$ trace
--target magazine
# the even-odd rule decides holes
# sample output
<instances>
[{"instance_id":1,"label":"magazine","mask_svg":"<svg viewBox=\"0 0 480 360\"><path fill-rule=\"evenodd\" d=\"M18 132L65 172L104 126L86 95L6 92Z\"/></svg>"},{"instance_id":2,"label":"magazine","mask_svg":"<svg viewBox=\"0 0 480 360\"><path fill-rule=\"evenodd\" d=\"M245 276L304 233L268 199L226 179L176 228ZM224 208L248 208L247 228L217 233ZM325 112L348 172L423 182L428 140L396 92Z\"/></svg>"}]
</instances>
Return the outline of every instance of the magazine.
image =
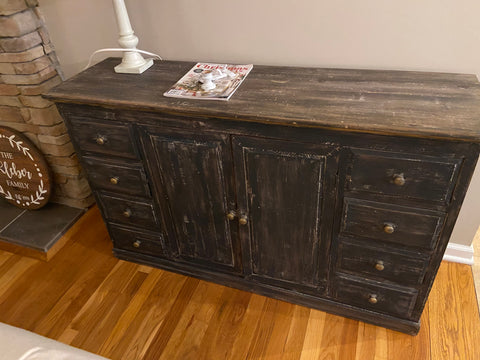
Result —
<instances>
[{"instance_id":1,"label":"magazine","mask_svg":"<svg viewBox=\"0 0 480 360\"><path fill-rule=\"evenodd\" d=\"M245 78L253 68L253 64L244 65L218 64L208 63L198 63L189 71L163 95L167 97L213 100L229 100L232 95L240 85Z\"/></svg>"}]
</instances>

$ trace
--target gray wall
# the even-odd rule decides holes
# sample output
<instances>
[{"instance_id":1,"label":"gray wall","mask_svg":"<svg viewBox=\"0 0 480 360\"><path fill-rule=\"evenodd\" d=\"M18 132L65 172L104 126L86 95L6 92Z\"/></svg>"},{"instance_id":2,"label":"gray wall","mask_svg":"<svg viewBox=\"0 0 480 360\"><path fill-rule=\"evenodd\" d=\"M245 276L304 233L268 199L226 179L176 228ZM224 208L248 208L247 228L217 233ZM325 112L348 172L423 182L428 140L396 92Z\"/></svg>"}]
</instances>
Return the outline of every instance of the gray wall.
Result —
<instances>
[{"instance_id":1,"label":"gray wall","mask_svg":"<svg viewBox=\"0 0 480 360\"><path fill-rule=\"evenodd\" d=\"M139 48L159 54L166 59L200 61L352 68L442 71L480 74L480 0L405 0L401 1L367 0L360 1L344 0L244 0L240 1L212 0L126 0L134 30L140 39ZM79 72L86 64L91 53L100 48L117 47L117 31L111 0L40 0L40 7L44 14L61 63L67 77ZM470 245L480 222L480 171L478 167L451 241L459 244Z\"/></svg>"}]
</instances>

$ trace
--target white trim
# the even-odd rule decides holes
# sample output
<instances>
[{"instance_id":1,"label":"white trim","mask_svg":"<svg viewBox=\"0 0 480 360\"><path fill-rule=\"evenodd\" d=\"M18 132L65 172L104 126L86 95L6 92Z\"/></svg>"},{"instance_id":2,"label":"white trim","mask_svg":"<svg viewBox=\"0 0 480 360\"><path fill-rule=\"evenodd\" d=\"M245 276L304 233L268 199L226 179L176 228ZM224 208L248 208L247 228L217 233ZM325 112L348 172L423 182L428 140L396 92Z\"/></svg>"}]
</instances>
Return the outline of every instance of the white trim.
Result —
<instances>
[{"instance_id":1,"label":"white trim","mask_svg":"<svg viewBox=\"0 0 480 360\"><path fill-rule=\"evenodd\" d=\"M469 265L473 265L474 261L474 252L473 245L468 246L454 243L449 243L443 258L443 260L453 262L465 264Z\"/></svg>"}]
</instances>

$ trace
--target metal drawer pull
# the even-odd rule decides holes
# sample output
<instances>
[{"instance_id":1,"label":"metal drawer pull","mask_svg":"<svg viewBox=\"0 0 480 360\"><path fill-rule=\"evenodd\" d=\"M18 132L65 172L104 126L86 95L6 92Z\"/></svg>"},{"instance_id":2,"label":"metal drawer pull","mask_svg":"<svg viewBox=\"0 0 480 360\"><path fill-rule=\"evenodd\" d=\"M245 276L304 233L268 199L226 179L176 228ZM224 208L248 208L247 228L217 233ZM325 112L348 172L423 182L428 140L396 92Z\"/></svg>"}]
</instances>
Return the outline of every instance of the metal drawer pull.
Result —
<instances>
[{"instance_id":1,"label":"metal drawer pull","mask_svg":"<svg viewBox=\"0 0 480 360\"><path fill-rule=\"evenodd\" d=\"M244 214L239 220L239 224L242 225L246 225L248 221L247 217Z\"/></svg>"},{"instance_id":2,"label":"metal drawer pull","mask_svg":"<svg viewBox=\"0 0 480 360\"><path fill-rule=\"evenodd\" d=\"M104 145L106 143L107 139L105 136L101 135L97 135L96 139L95 140L98 145Z\"/></svg>"},{"instance_id":3,"label":"metal drawer pull","mask_svg":"<svg viewBox=\"0 0 480 360\"><path fill-rule=\"evenodd\" d=\"M405 179L403 174L395 174L393 178L393 181L395 185L399 186L403 186L405 183Z\"/></svg>"},{"instance_id":4,"label":"metal drawer pull","mask_svg":"<svg viewBox=\"0 0 480 360\"><path fill-rule=\"evenodd\" d=\"M119 181L119 178L117 177L111 177L110 179L110 183L114 185L117 185Z\"/></svg>"},{"instance_id":5,"label":"metal drawer pull","mask_svg":"<svg viewBox=\"0 0 480 360\"><path fill-rule=\"evenodd\" d=\"M380 260L378 261L377 261L375 265L375 269L379 271L383 271L385 269L384 262Z\"/></svg>"},{"instance_id":6,"label":"metal drawer pull","mask_svg":"<svg viewBox=\"0 0 480 360\"><path fill-rule=\"evenodd\" d=\"M134 246L132 247L139 248L141 244L141 241L137 240L131 244Z\"/></svg>"},{"instance_id":7,"label":"metal drawer pull","mask_svg":"<svg viewBox=\"0 0 480 360\"><path fill-rule=\"evenodd\" d=\"M368 302L371 304L377 304L378 302L377 295L375 294L370 294L369 297Z\"/></svg>"},{"instance_id":8,"label":"metal drawer pull","mask_svg":"<svg viewBox=\"0 0 480 360\"><path fill-rule=\"evenodd\" d=\"M390 223L385 223L383 229L385 233L390 234L394 233L395 229L395 225Z\"/></svg>"},{"instance_id":9,"label":"metal drawer pull","mask_svg":"<svg viewBox=\"0 0 480 360\"><path fill-rule=\"evenodd\" d=\"M234 211L230 211L227 215L227 219L231 221L235 219L236 215Z\"/></svg>"},{"instance_id":10,"label":"metal drawer pull","mask_svg":"<svg viewBox=\"0 0 480 360\"><path fill-rule=\"evenodd\" d=\"M132 211L128 208L126 208L123 212L123 216L127 218L130 218L132 214Z\"/></svg>"}]
</instances>

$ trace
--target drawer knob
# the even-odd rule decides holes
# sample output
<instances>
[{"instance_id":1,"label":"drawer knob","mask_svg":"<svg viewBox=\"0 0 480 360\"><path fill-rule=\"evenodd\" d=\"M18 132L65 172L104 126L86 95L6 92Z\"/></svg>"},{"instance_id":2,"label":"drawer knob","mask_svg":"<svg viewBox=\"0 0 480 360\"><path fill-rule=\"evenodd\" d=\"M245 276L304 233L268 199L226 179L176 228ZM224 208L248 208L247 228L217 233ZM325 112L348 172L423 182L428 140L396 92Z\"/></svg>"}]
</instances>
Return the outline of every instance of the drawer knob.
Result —
<instances>
[{"instance_id":1,"label":"drawer knob","mask_svg":"<svg viewBox=\"0 0 480 360\"><path fill-rule=\"evenodd\" d=\"M239 220L239 224L242 225L246 225L248 221L247 217L244 214Z\"/></svg>"},{"instance_id":2,"label":"drawer knob","mask_svg":"<svg viewBox=\"0 0 480 360\"><path fill-rule=\"evenodd\" d=\"M101 135L98 135L95 140L98 145L103 145L105 144L107 140L105 136Z\"/></svg>"},{"instance_id":3,"label":"drawer knob","mask_svg":"<svg viewBox=\"0 0 480 360\"><path fill-rule=\"evenodd\" d=\"M235 219L236 215L234 211L230 211L227 215L227 219L231 221Z\"/></svg>"},{"instance_id":4,"label":"drawer knob","mask_svg":"<svg viewBox=\"0 0 480 360\"><path fill-rule=\"evenodd\" d=\"M393 180L394 184L398 186L403 186L405 183L405 179L403 174L396 174L395 176L394 174Z\"/></svg>"},{"instance_id":5,"label":"drawer knob","mask_svg":"<svg viewBox=\"0 0 480 360\"><path fill-rule=\"evenodd\" d=\"M119 178L117 177L111 177L110 179L110 183L114 185L117 185L119 181Z\"/></svg>"},{"instance_id":6,"label":"drawer knob","mask_svg":"<svg viewBox=\"0 0 480 360\"><path fill-rule=\"evenodd\" d=\"M131 244L134 246L132 247L139 248L141 244L141 241L137 240Z\"/></svg>"},{"instance_id":7,"label":"drawer knob","mask_svg":"<svg viewBox=\"0 0 480 360\"><path fill-rule=\"evenodd\" d=\"M380 260L378 261L377 261L375 265L375 269L379 271L383 271L385 269L384 262Z\"/></svg>"},{"instance_id":8,"label":"drawer knob","mask_svg":"<svg viewBox=\"0 0 480 360\"><path fill-rule=\"evenodd\" d=\"M378 302L377 295L375 294L370 294L369 297L368 302L371 304L377 304Z\"/></svg>"},{"instance_id":9,"label":"drawer knob","mask_svg":"<svg viewBox=\"0 0 480 360\"><path fill-rule=\"evenodd\" d=\"M393 224L387 223L385 224L384 225L383 229L385 233L390 234L394 233L395 229L395 226Z\"/></svg>"},{"instance_id":10,"label":"drawer knob","mask_svg":"<svg viewBox=\"0 0 480 360\"><path fill-rule=\"evenodd\" d=\"M128 208L123 211L123 216L127 218L130 218L132 214L132 211Z\"/></svg>"}]
</instances>

